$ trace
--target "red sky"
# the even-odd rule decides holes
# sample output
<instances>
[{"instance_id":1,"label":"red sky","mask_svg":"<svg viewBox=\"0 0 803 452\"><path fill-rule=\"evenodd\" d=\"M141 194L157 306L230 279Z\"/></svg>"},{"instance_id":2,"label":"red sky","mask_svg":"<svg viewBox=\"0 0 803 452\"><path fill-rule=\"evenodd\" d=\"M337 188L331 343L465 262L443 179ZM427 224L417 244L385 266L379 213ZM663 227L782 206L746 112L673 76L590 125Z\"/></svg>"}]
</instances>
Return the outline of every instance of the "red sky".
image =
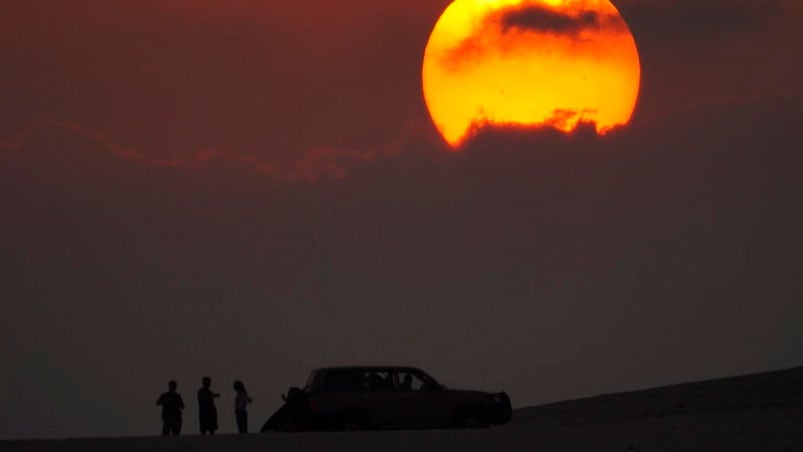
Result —
<instances>
[{"instance_id":1,"label":"red sky","mask_svg":"<svg viewBox=\"0 0 803 452\"><path fill-rule=\"evenodd\" d=\"M398 140L411 122L430 128L421 96L420 67L428 33L447 2L402 1L394 2L302 0L280 8L266 1L77 1L10 3L1 21L0 50L6 69L2 76L0 136L10 139L31 123L43 120L69 121L102 135L118 145L157 157L189 156L205 148L246 153L268 164L291 166L313 148L367 151ZM618 5L637 37L644 65L644 88L637 120L646 120L701 99L783 93L796 85L803 74L796 53L800 36L789 9L801 9L792 2L770 1L758 8L750 1L706 2L622 2Z\"/></svg>"},{"instance_id":2,"label":"red sky","mask_svg":"<svg viewBox=\"0 0 803 452\"><path fill-rule=\"evenodd\" d=\"M148 434L158 430L158 410L149 406L171 377L188 399L206 373L225 394L231 380L241 377L255 394L252 424L262 423L288 386L302 384L310 367L336 363L387 362L422 366L449 385L509 390L516 406L701 378L800 365L801 331L801 155L802 6L796 1L699 0L615 2L637 38L643 66L642 93L632 125L602 139L581 132L569 138L547 131L486 131L459 154L448 153L430 123L421 97L420 66L428 33L448 1L216 1L0 1L0 338L0 438Z\"/></svg>"}]
</instances>

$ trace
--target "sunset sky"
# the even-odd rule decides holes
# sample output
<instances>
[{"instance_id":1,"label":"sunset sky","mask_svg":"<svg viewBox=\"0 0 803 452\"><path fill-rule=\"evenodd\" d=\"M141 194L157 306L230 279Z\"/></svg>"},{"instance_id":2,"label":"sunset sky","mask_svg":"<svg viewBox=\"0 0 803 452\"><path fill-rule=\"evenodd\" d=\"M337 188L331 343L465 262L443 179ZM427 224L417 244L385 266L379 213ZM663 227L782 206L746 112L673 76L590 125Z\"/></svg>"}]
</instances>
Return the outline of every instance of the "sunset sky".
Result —
<instances>
[{"instance_id":1,"label":"sunset sky","mask_svg":"<svg viewBox=\"0 0 803 452\"><path fill-rule=\"evenodd\" d=\"M508 391L516 407L596 394L803 365L803 154L800 123L803 98L803 4L798 0L614 0L635 38L641 63L641 91L631 123L600 138L588 127L568 135L550 129L483 129L458 152L451 152L432 123L422 93L421 72L426 40L449 0L39 0L0 0L0 438L147 435L160 431L159 410L152 404L173 378L187 403L185 433L197 432L196 390L206 374L223 396L217 403L223 432L234 431L232 380L243 379L255 401L250 409L252 429L265 421L289 386L303 385L312 367L340 364L394 364L419 366L450 387Z\"/></svg>"}]
</instances>

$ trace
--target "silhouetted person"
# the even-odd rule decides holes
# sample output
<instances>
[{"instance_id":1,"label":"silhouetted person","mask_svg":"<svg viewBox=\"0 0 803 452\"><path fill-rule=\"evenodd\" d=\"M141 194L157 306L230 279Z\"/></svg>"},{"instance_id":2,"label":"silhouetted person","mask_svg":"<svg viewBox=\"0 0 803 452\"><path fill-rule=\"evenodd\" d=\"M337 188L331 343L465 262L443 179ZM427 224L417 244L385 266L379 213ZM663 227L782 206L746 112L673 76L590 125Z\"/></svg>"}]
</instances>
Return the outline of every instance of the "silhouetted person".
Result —
<instances>
[{"instance_id":1,"label":"silhouetted person","mask_svg":"<svg viewBox=\"0 0 803 452\"><path fill-rule=\"evenodd\" d=\"M177 385L176 381L171 380L168 384L169 391L160 395L155 405L162 405L162 419L163 423L162 436L173 435L179 435L182 427L182 412L184 405L182 398L176 391Z\"/></svg>"},{"instance_id":2,"label":"silhouetted person","mask_svg":"<svg viewBox=\"0 0 803 452\"><path fill-rule=\"evenodd\" d=\"M235 405L235 413L238 432L242 434L248 433L248 428L247 424L248 416L245 406L253 401L248 395L244 384L239 380L234 382L233 387L236 392Z\"/></svg>"},{"instance_id":3,"label":"silhouetted person","mask_svg":"<svg viewBox=\"0 0 803 452\"><path fill-rule=\"evenodd\" d=\"M428 378L424 377L422 377L422 384L419 390L422 391L434 391L440 389L439 385L438 385L433 381Z\"/></svg>"},{"instance_id":4,"label":"silhouetted person","mask_svg":"<svg viewBox=\"0 0 803 452\"><path fill-rule=\"evenodd\" d=\"M202 435L209 434L214 434L218 427L218 420L216 408L214 402L214 398L219 397L220 393L214 393L210 388L212 380L208 377L202 378L202 388L198 390L197 395L199 414L199 419L200 431Z\"/></svg>"},{"instance_id":5,"label":"silhouetted person","mask_svg":"<svg viewBox=\"0 0 803 452\"><path fill-rule=\"evenodd\" d=\"M412 384L413 380L412 375L408 374L406 374L400 387L401 391L407 392L412 391Z\"/></svg>"}]
</instances>

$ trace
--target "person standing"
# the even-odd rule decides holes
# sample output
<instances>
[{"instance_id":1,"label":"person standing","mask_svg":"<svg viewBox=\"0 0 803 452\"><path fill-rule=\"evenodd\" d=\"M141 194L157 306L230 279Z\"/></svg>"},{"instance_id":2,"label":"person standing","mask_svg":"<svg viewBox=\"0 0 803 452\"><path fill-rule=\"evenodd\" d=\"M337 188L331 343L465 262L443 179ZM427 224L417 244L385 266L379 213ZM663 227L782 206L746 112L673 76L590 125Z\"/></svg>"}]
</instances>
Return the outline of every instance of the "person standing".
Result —
<instances>
[{"instance_id":1,"label":"person standing","mask_svg":"<svg viewBox=\"0 0 803 452\"><path fill-rule=\"evenodd\" d=\"M208 434L213 435L218 428L218 420L217 413L214 401L215 397L220 397L220 393L215 393L210 389L212 380L208 377L203 377L202 382L202 388L198 390L197 395L199 414L200 431L202 435Z\"/></svg>"},{"instance_id":2,"label":"person standing","mask_svg":"<svg viewBox=\"0 0 803 452\"><path fill-rule=\"evenodd\" d=\"M245 386L241 381L238 380L234 382L233 387L236 392L235 405L235 413L238 433L243 434L248 433L248 428L247 423L248 415L245 406L253 401L248 395Z\"/></svg>"},{"instance_id":3,"label":"person standing","mask_svg":"<svg viewBox=\"0 0 803 452\"><path fill-rule=\"evenodd\" d=\"M162 436L175 435L179 435L182 427L182 412L184 405L181 395L176 392L177 386L177 381L171 380L168 384L169 391L160 395L156 403L157 406L162 406L162 419L163 423Z\"/></svg>"}]
</instances>

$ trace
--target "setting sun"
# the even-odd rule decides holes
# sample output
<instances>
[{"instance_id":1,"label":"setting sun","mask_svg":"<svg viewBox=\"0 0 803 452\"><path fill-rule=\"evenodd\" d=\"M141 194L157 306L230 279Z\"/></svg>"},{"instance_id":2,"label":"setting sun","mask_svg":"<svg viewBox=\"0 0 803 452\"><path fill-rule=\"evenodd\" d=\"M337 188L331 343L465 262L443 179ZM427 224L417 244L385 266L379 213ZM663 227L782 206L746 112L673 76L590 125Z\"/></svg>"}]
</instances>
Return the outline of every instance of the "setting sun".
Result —
<instances>
[{"instance_id":1,"label":"setting sun","mask_svg":"<svg viewBox=\"0 0 803 452\"><path fill-rule=\"evenodd\" d=\"M444 12L433 30L426 48L422 74L424 95L432 119L446 141L453 147L458 147L478 129L487 126L550 126L569 133L581 122L594 123L599 134L629 122L638 97L641 70L637 47L631 32L616 8L607 0L455 0Z\"/></svg>"}]
</instances>

